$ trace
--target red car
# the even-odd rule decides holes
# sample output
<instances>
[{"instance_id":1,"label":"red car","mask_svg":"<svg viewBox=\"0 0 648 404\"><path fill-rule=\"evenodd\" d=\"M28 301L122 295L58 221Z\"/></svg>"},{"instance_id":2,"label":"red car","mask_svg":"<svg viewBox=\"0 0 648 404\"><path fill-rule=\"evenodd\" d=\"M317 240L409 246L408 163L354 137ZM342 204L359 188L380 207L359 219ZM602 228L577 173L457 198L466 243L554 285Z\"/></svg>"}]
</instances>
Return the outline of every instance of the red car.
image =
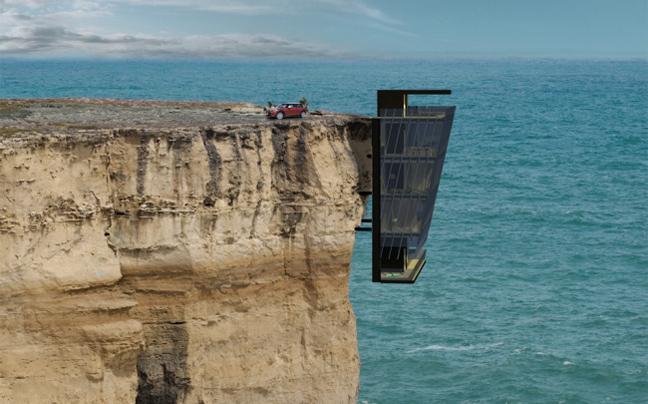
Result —
<instances>
[{"instance_id":1,"label":"red car","mask_svg":"<svg viewBox=\"0 0 648 404\"><path fill-rule=\"evenodd\" d=\"M307 108L302 105L303 104L281 104L280 106L274 107L267 109L266 114L268 118L275 118L279 120L283 119L285 117L299 117L304 118L307 112Z\"/></svg>"}]
</instances>

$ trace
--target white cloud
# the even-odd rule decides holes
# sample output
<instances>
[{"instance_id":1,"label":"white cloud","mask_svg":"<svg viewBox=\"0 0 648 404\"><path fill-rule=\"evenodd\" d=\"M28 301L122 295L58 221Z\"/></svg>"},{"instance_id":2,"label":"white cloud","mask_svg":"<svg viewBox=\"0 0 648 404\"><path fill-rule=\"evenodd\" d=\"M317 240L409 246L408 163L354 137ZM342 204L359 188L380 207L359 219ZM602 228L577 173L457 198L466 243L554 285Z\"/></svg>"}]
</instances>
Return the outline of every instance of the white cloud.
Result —
<instances>
[{"instance_id":1,"label":"white cloud","mask_svg":"<svg viewBox=\"0 0 648 404\"><path fill-rule=\"evenodd\" d=\"M389 33L396 34L401 36L405 36L413 38L417 38L421 37L417 34L398 28L394 26L386 25L376 22L367 22L366 25L377 30L383 31Z\"/></svg>"},{"instance_id":2,"label":"white cloud","mask_svg":"<svg viewBox=\"0 0 648 404\"><path fill-rule=\"evenodd\" d=\"M58 11L79 9L81 5L76 5L77 1L69 0L56 1L52 0L0 0L0 14L9 13L23 13L33 15L46 15L54 13Z\"/></svg>"},{"instance_id":3,"label":"white cloud","mask_svg":"<svg viewBox=\"0 0 648 404\"><path fill-rule=\"evenodd\" d=\"M172 44L171 40L141 36L121 35L102 36L91 34L83 34L71 31L63 27L57 26L35 28L31 27L14 29L10 35L0 35L0 54L11 55L23 55L37 53L49 53L73 49L77 51L90 51L95 48L97 52L124 49L135 46L162 46Z\"/></svg>"},{"instance_id":4,"label":"white cloud","mask_svg":"<svg viewBox=\"0 0 648 404\"><path fill-rule=\"evenodd\" d=\"M0 11L3 11L19 7L24 8L34 9L42 7L48 4L56 4L57 2L50 0L0 0Z\"/></svg>"},{"instance_id":5,"label":"white cloud","mask_svg":"<svg viewBox=\"0 0 648 404\"><path fill-rule=\"evenodd\" d=\"M401 22L386 15L380 10L370 6L360 0L315 0L289 1L283 4L266 0L188 0L181 2L174 0L113 0L113 3L125 3L154 6L170 6L188 9L208 10L217 12L248 15L253 14L284 13L292 13L296 14L317 12L322 7L336 14L342 15L347 14L361 15L367 18L389 24L402 24Z\"/></svg>"},{"instance_id":6,"label":"white cloud","mask_svg":"<svg viewBox=\"0 0 648 404\"><path fill-rule=\"evenodd\" d=\"M75 32L60 26L36 28L17 28L9 35L0 35L0 55L23 56L33 54L62 54L73 51L77 54L118 58L249 58L270 57L293 58L334 57L344 56L334 49L321 45L291 40L273 35L234 34L210 36L191 36L183 38L167 38L139 34L133 35L123 34L103 35Z\"/></svg>"},{"instance_id":7,"label":"white cloud","mask_svg":"<svg viewBox=\"0 0 648 404\"><path fill-rule=\"evenodd\" d=\"M268 1L252 0L188 0L180 2L176 0L114 0L113 3L125 3L152 6L169 6L187 9L193 9L246 15L267 13L280 10L274 4Z\"/></svg>"},{"instance_id":8,"label":"white cloud","mask_svg":"<svg viewBox=\"0 0 648 404\"><path fill-rule=\"evenodd\" d=\"M381 10L371 7L359 0L315 0L315 3L320 3L328 6L340 13L348 13L361 15L370 19L384 23L402 25L402 22L385 15Z\"/></svg>"},{"instance_id":9,"label":"white cloud","mask_svg":"<svg viewBox=\"0 0 648 404\"><path fill-rule=\"evenodd\" d=\"M296 18L305 13L317 14L324 12L330 18L361 15L367 19L363 24L373 29L381 29L385 26L393 31L407 34L399 29L399 22L390 18L378 9L369 6L362 0L312 0L295 3L295 7L279 7L266 0L187 0L180 2L173 0L112 0L103 2L91 0L0 0L0 55L11 56L92 55L116 57L221 58L250 57L293 57L298 58L321 57L345 57L342 51L321 44L298 41L269 33L226 34L203 36L174 36L170 34L146 34L134 32L111 33L108 16L119 16L120 4L135 4L143 6L167 6L221 13L270 15L274 13L294 13Z\"/></svg>"}]
</instances>

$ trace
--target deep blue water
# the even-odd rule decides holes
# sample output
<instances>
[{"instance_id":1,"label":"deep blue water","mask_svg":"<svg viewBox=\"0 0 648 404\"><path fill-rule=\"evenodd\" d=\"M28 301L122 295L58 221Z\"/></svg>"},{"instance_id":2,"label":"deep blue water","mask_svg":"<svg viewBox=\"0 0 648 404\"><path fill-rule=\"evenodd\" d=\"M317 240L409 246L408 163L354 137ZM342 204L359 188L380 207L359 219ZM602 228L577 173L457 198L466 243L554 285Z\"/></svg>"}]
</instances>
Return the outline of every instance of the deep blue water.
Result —
<instances>
[{"instance_id":1,"label":"deep blue water","mask_svg":"<svg viewBox=\"0 0 648 404\"><path fill-rule=\"evenodd\" d=\"M316 62L50 61L0 61L0 98L67 97L100 97L183 100L247 101L257 103L294 101L305 95L313 108L375 115L375 89L404 88L451 88L454 95L432 98L432 102L458 106L428 244L428 262L415 285L383 285L370 283L370 234L358 233L349 288L357 319L362 371L359 403L648 403L648 95L648 63L644 61L573 61L555 60L404 62Z\"/></svg>"}]
</instances>

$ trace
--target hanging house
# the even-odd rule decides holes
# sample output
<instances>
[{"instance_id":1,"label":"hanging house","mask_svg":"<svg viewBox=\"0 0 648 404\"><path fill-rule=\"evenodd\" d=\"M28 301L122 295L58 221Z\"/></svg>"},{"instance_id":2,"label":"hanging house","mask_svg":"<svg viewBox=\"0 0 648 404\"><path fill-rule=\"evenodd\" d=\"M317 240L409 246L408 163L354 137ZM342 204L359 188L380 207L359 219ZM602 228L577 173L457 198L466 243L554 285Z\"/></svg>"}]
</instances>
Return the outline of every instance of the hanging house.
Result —
<instances>
[{"instance_id":1,"label":"hanging house","mask_svg":"<svg viewBox=\"0 0 648 404\"><path fill-rule=\"evenodd\" d=\"M408 95L422 95L451 94L450 90L378 90L378 115L372 122L373 175L372 196L372 281L387 283L414 283L426 261L426 251L423 247L427 239L456 106L408 106Z\"/></svg>"}]
</instances>

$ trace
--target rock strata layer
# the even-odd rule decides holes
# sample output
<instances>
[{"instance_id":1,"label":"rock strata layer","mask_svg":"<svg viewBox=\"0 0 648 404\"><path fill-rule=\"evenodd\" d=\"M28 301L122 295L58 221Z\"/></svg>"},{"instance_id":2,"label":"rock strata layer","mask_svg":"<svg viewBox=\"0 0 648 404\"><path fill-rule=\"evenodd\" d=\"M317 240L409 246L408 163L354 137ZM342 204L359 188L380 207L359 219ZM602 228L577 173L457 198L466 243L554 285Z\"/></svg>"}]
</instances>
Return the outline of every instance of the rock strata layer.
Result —
<instances>
[{"instance_id":1,"label":"rock strata layer","mask_svg":"<svg viewBox=\"0 0 648 404\"><path fill-rule=\"evenodd\" d=\"M70 99L66 100L0 100L0 395L0 403L196 403L356 403L359 366L355 320L348 298L348 281L355 226L359 225L365 206L357 191L369 189L370 125L365 117L326 113L301 119L267 121L258 106L239 104Z\"/></svg>"}]
</instances>

